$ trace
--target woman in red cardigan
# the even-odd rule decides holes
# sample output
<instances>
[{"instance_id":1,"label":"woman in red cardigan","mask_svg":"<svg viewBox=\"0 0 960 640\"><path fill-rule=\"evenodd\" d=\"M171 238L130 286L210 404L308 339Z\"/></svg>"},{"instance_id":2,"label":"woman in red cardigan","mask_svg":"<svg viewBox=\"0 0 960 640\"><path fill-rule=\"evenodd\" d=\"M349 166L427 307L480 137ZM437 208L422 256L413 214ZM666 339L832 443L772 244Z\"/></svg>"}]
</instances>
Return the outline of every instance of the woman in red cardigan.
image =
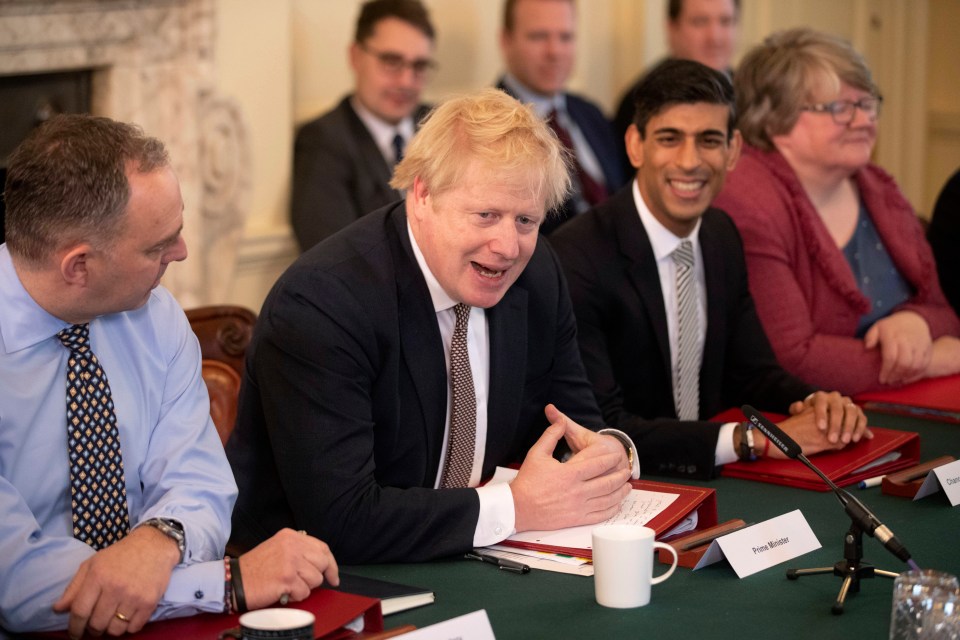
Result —
<instances>
[{"instance_id":1,"label":"woman in red cardigan","mask_svg":"<svg viewBox=\"0 0 960 640\"><path fill-rule=\"evenodd\" d=\"M913 210L889 175L870 163L882 100L863 59L847 42L806 28L775 33L749 52L735 73L738 125L747 144L715 205L729 212L743 236L751 288L758 313L781 364L790 372L818 387L836 389L847 395L960 371L960 322L941 291L931 250Z\"/></svg>"}]
</instances>

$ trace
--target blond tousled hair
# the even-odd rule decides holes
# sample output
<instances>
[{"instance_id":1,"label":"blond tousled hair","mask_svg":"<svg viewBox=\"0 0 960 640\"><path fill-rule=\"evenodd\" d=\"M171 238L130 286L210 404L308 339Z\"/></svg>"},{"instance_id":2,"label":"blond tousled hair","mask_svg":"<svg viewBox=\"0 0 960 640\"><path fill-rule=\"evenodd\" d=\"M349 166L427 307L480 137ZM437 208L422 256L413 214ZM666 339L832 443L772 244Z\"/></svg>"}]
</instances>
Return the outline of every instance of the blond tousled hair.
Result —
<instances>
[{"instance_id":1,"label":"blond tousled hair","mask_svg":"<svg viewBox=\"0 0 960 640\"><path fill-rule=\"evenodd\" d=\"M403 159L396 167L390 184L393 188L406 191L412 187L415 178L419 177L433 195L439 195L458 185L473 159L499 176L523 178L530 176L535 196L544 202L546 212L555 209L565 200L571 185L568 168L568 154L555 135L534 111L498 89L489 88L480 91L451 98L434 109L424 122L410 143Z\"/></svg>"},{"instance_id":2,"label":"blond tousled hair","mask_svg":"<svg viewBox=\"0 0 960 640\"><path fill-rule=\"evenodd\" d=\"M738 126L746 142L767 151L773 150L772 137L790 132L796 123L803 107L823 96L837 94L842 83L878 96L879 91L863 57L846 40L807 28L795 28L774 33L748 52L733 75L738 115Z\"/></svg>"}]
</instances>

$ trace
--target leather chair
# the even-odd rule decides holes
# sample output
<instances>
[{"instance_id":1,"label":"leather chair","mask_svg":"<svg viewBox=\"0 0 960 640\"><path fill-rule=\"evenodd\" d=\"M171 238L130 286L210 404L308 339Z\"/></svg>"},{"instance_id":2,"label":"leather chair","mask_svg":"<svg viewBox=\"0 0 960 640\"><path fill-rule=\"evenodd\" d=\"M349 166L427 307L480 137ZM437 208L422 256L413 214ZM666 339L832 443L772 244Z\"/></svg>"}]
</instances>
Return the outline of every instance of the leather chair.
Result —
<instances>
[{"instance_id":1,"label":"leather chair","mask_svg":"<svg viewBox=\"0 0 960 640\"><path fill-rule=\"evenodd\" d=\"M256 321L256 315L248 309L239 306L217 305L186 310L186 315L200 343L202 358L202 374L210 395L211 415L221 440L225 445L235 425L237 414L238 399L244 364L245 351L251 339L253 327Z\"/></svg>"}]
</instances>

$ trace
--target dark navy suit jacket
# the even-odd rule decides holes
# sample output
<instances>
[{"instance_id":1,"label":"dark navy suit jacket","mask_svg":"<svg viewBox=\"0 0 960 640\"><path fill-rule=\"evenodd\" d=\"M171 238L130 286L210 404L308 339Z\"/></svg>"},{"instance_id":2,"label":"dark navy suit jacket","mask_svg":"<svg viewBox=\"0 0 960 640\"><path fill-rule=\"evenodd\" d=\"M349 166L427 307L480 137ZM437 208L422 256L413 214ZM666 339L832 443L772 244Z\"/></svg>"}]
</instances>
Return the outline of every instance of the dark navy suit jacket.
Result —
<instances>
[{"instance_id":1,"label":"dark navy suit jacket","mask_svg":"<svg viewBox=\"0 0 960 640\"><path fill-rule=\"evenodd\" d=\"M655 255L635 205L631 187L626 187L596 208L574 219L550 237L567 275L578 325L578 337L583 361L606 422L627 432L637 445L643 472L698 477L712 477L719 424L703 421L677 421L673 398L672 371L667 320ZM723 410L749 403L763 410L786 413L791 402L803 399L815 389L788 374L779 366L758 318L750 292L740 236L730 218L719 209L708 209L703 217L699 235L707 292L707 330L700 374L700 416L707 419Z\"/></svg>"},{"instance_id":2,"label":"dark navy suit jacket","mask_svg":"<svg viewBox=\"0 0 960 640\"><path fill-rule=\"evenodd\" d=\"M442 341L429 291L410 244L404 204L399 202L367 215L300 257L277 282L264 304L247 356L237 424L226 450L240 489L233 520L235 542L246 547L260 542L283 527L302 529L328 542L340 563L417 561L464 552L471 547L479 512L478 494L473 489L433 489L439 467L446 418L448 382ZM526 269L497 305L487 310L490 352L488 424L482 477L490 477L496 465L520 461L547 425L543 409L550 401L585 427L602 427L600 415L580 359L573 312L558 259L542 238Z\"/></svg>"},{"instance_id":3,"label":"dark navy suit jacket","mask_svg":"<svg viewBox=\"0 0 960 640\"><path fill-rule=\"evenodd\" d=\"M577 125L583 134L599 162L608 191L612 194L627 182L628 177L620 160L620 146L615 137L611 124L595 104L583 97L570 93L565 93L567 110L571 118ZM568 199L555 213L550 215L541 227L541 233L548 234L568 220L576 215L573 199ZM513 95L501 78L496 87L509 94Z\"/></svg>"}]
</instances>

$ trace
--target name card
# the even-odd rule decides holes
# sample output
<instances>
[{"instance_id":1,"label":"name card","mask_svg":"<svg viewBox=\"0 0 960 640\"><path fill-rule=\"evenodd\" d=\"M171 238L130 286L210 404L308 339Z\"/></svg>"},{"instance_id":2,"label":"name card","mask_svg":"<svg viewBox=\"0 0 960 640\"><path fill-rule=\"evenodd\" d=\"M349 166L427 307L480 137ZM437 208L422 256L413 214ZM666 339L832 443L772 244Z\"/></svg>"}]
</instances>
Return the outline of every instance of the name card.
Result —
<instances>
[{"instance_id":1,"label":"name card","mask_svg":"<svg viewBox=\"0 0 960 640\"><path fill-rule=\"evenodd\" d=\"M946 494L952 506L960 505L960 459L934 468L927 476L914 498L914 501L936 492L942 488Z\"/></svg>"},{"instance_id":2,"label":"name card","mask_svg":"<svg viewBox=\"0 0 960 640\"><path fill-rule=\"evenodd\" d=\"M714 541L694 569L695 570L726 558L740 579L822 547L800 510L795 510L788 513L726 535Z\"/></svg>"},{"instance_id":3,"label":"name card","mask_svg":"<svg viewBox=\"0 0 960 640\"><path fill-rule=\"evenodd\" d=\"M427 627L396 636L405 640L496 640L489 619L485 610L479 610L472 613L453 618Z\"/></svg>"}]
</instances>

